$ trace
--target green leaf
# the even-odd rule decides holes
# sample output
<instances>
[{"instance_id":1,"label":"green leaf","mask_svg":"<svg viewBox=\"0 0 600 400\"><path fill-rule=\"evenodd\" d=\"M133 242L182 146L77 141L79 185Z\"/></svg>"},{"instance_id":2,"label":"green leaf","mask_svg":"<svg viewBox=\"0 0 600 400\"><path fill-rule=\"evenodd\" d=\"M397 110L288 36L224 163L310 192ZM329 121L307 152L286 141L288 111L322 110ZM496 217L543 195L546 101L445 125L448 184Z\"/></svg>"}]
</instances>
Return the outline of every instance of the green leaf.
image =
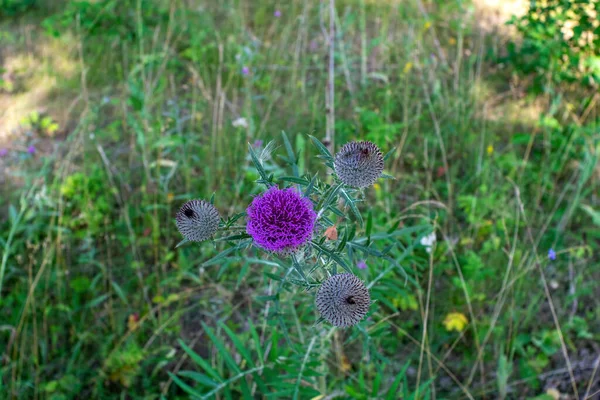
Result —
<instances>
[{"instance_id":1,"label":"green leaf","mask_svg":"<svg viewBox=\"0 0 600 400\"><path fill-rule=\"evenodd\" d=\"M201 367L213 378L218 382L222 382L222 379L218 373L200 356L196 353L190 348L180 339L178 341L179 344L192 360L195 363Z\"/></svg>"},{"instance_id":2,"label":"green leaf","mask_svg":"<svg viewBox=\"0 0 600 400\"><path fill-rule=\"evenodd\" d=\"M9 213L9 220L11 224L15 225L18 217L18 214L16 208L15 209L14 205L10 204L8 209Z\"/></svg>"},{"instance_id":3,"label":"green leaf","mask_svg":"<svg viewBox=\"0 0 600 400\"><path fill-rule=\"evenodd\" d=\"M304 193L305 198L306 197L309 197L311 194L314 187L315 181L316 183L317 176L315 175L311 180Z\"/></svg>"},{"instance_id":4,"label":"green leaf","mask_svg":"<svg viewBox=\"0 0 600 400\"><path fill-rule=\"evenodd\" d=\"M580 207L591 217L594 224L598 226L600 226L600 211L597 211L588 205L581 205Z\"/></svg>"},{"instance_id":5,"label":"green leaf","mask_svg":"<svg viewBox=\"0 0 600 400\"><path fill-rule=\"evenodd\" d=\"M255 368L256 366L247 348L247 344L242 342L236 334L228 327L221 321L217 324L225 331L225 333L229 336L233 343L236 348L240 354L247 362L250 367ZM258 373L253 373L254 380L262 393L269 393L261 377ZM256 346L260 346L260 342L258 342Z\"/></svg>"},{"instance_id":6,"label":"green leaf","mask_svg":"<svg viewBox=\"0 0 600 400\"><path fill-rule=\"evenodd\" d=\"M499 398L502 399L506 398L508 386L508 380L512 372L512 365L509 363L505 354L501 354L498 360L497 381L499 393Z\"/></svg>"},{"instance_id":7,"label":"green leaf","mask_svg":"<svg viewBox=\"0 0 600 400\"><path fill-rule=\"evenodd\" d=\"M331 186L328 190L323 196L324 200L318 204L317 208L320 209L327 209L329 206L334 200L338 192L341 189L342 185L341 183L334 186Z\"/></svg>"},{"instance_id":8,"label":"green leaf","mask_svg":"<svg viewBox=\"0 0 600 400\"><path fill-rule=\"evenodd\" d=\"M346 226L344 230L344 236L343 234L342 239L339 243L337 249L338 252L342 252L344 249L348 240L349 234L349 230L347 226Z\"/></svg>"},{"instance_id":9,"label":"green leaf","mask_svg":"<svg viewBox=\"0 0 600 400\"><path fill-rule=\"evenodd\" d=\"M345 270L350 273L351 273L351 271L349 267L346 263L341 257L325 248L321 246L316 242L312 240L312 246L316 248L317 250L326 255L332 260L336 262L338 264Z\"/></svg>"},{"instance_id":10,"label":"green leaf","mask_svg":"<svg viewBox=\"0 0 600 400\"><path fill-rule=\"evenodd\" d=\"M201 266L207 266L215 264L218 261L228 256L232 253L236 251L244 248L251 244L251 240L247 240L241 242L235 246L233 247L228 248L222 251L218 254L217 255L201 264Z\"/></svg>"},{"instance_id":11,"label":"green leaf","mask_svg":"<svg viewBox=\"0 0 600 400\"><path fill-rule=\"evenodd\" d=\"M313 143L317 148L326 161L333 165L334 158L326 147L320 140L315 137L311 135L308 135L311 140Z\"/></svg>"},{"instance_id":12,"label":"green leaf","mask_svg":"<svg viewBox=\"0 0 600 400\"><path fill-rule=\"evenodd\" d=\"M371 234L373 223L372 211L370 210L369 210L367 218L366 231L367 241L367 245L368 247L371 241Z\"/></svg>"},{"instance_id":13,"label":"green leaf","mask_svg":"<svg viewBox=\"0 0 600 400\"><path fill-rule=\"evenodd\" d=\"M71 280L69 284L70 288L77 293L83 293L87 291L90 287L91 286L91 282L89 278L85 276L78 276Z\"/></svg>"},{"instance_id":14,"label":"green leaf","mask_svg":"<svg viewBox=\"0 0 600 400\"><path fill-rule=\"evenodd\" d=\"M125 305L128 305L129 304L126 296L122 289L115 281L111 281L111 285L119 297Z\"/></svg>"},{"instance_id":15,"label":"green leaf","mask_svg":"<svg viewBox=\"0 0 600 400\"><path fill-rule=\"evenodd\" d=\"M226 241L232 241L244 239L247 239L251 237L249 234L245 233L241 233L241 234L232 235L224 237L219 238L214 240L215 242Z\"/></svg>"},{"instance_id":16,"label":"green leaf","mask_svg":"<svg viewBox=\"0 0 600 400\"><path fill-rule=\"evenodd\" d=\"M387 161L391 156L392 158L392 156L396 150L396 147L392 148L388 153L387 152L383 158L384 161Z\"/></svg>"},{"instance_id":17,"label":"green leaf","mask_svg":"<svg viewBox=\"0 0 600 400\"><path fill-rule=\"evenodd\" d=\"M352 212L356 217L361 227L363 224L363 219L355 203L355 202L350 196L345 189L341 188L340 192L345 201L345 202L350 208Z\"/></svg>"},{"instance_id":18,"label":"green leaf","mask_svg":"<svg viewBox=\"0 0 600 400\"><path fill-rule=\"evenodd\" d=\"M307 282L307 279L302 267L298 262L297 258L296 258L295 254L292 254L291 257L293 264L294 267L301 277L303 278L304 282Z\"/></svg>"},{"instance_id":19,"label":"green leaf","mask_svg":"<svg viewBox=\"0 0 600 400\"><path fill-rule=\"evenodd\" d=\"M288 157L289 162L292 167L293 173L295 177L299 177L299 172L297 163L297 159L290 142L285 132L283 131L281 132L282 136Z\"/></svg>"},{"instance_id":20,"label":"green leaf","mask_svg":"<svg viewBox=\"0 0 600 400\"><path fill-rule=\"evenodd\" d=\"M196 392L192 387L188 385L177 377L177 376L170 372L168 372L168 374L179 387L194 398L202 399L201 395Z\"/></svg>"},{"instance_id":21,"label":"green leaf","mask_svg":"<svg viewBox=\"0 0 600 400\"><path fill-rule=\"evenodd\" d=\"M176 248L177 248L191 241L186 238L183 239L183 240L178 243L175 247Z\"/></svg>"},{"instance_id":22,"label":"green leaf","mask_svg":"<svg viewBox=\"0 0 600 400\"><path fill-rule=\"evenodd\" d=\"M388 391L386 396L386 400L396 400L398 396L398 389L401 381L405 376L406 372L410 366L410 362L407 362L398 374L397 374L395 379Z\"/></svg>"},{"instance_id":23,"label":"green leaf","mask_svg":"<svg viewBox=\"0 0 600 400\"><path fill-rule=\"evenodd\" d=\"M241 374L241 370L235 361L232 357L222 341L218 338L212 330L206 323L202 322L202 325L207 335L208 335L218 351L220 356L233 371L237 374ZM241 388L244 398L251 400L252 398L247 382L245 380L241 380Z\"/></svg>"},{"instance_id":24,"label":"green leaf","mask_svg":"<svg viewBox=\"0 0 600 400\"><path fill-rule=\"evenodd\" d=\"M202 385L211 387L215 387L219 384L218 383L214 381L204 374L193 371L181 371L177 374L184 377L189 378L201 384Z\"/></svg>"},{"instance_id":25,"label":"green leaf","mask_svg":"<svg viewBox=\"0 0 600 400\"><path fill-rule=\"evenodd\" d=\"M268 175L257 156L254 150L252 145L248 142L248 146L252 162L253 162L255 168L259 174L262 179L261 178L261 183L265 183L266 187L270 187L270 180Z\"/></svg>"},{"instance_id":26,"label":"green leaf","mask_svg":"<svg viewBox=\"0 0 600 400\"><path fill-rule=\"evenodd\" d=\"M109 296L108 294L104 294L90 301L86 306L87 307L92 308L97 306L106 300Z\"/></svg>"},{"instance_id":27,"label":"green leaf","mask_svg":"<svg viewBox=\"0 0 600 400\"><path fill-rule=\"evenodd\" d=\"M307 180L306 179L293 176L284 176L284 177L277 178L280 180L278 181L286 182L290 182L299 184L303 186L306 186L310 184L311 183Z\"/></svg>"}]
</instances>

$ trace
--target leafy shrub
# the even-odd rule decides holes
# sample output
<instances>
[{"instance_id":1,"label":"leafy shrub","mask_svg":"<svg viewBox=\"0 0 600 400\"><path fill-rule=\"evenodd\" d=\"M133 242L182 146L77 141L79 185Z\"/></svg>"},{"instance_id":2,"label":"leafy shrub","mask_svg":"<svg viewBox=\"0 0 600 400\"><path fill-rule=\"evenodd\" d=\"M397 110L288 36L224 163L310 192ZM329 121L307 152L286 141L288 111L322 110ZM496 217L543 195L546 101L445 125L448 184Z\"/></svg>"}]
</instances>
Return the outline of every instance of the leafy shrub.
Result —
<instances>
[{"instance_id":1,"label":"leafy shrub","mask_svg":"<svg viewBox=\"0 0 600 400\"><path fill-rule=\"evenodd\" d=\"M139 32L135 13L137 1L127 0L110 0L88 1L69 1L62 11L45 19L43 25L47 32L54 36L58 36L63 32L78 26L90 36L117 37L122 40L132 40L136 38ZM147 0L143 0L139 11L145 25L154 26L168 15Z\"/></svg>"},{"instance_id":2,"label":"leafy shrub","mask_svg":"<svg viewBox=\"0 0 600 400\"><path fill-rule=\"evenodd\" d=\"M600 22L598 18L600 14L600 3L568 0L547 0L543 1L532 1L528 12L521 18L514 17L509 23L515 26L523 36L520 45L513 43L509 45L508 60L520 74L534 74L533 92L540 93L548 83L558 84L563 83L576 83L585 87L596 86L600 81Z\"/></svg>"},{"instance_id":3,"label":"leafy shrub","mask_svg":"<svg viewBox=\"0 0 600 400\"><path fill-rule=\"evenodd\" d=\"M73 232L76 237L87 236L93 236L100 232L106 217L110 214L112 208L110 194L107 192L104 184L106 180L101 169L97 167L90 174L86 174L79 172L67 177L60 188L60 192L65 202L65 207L66 211L63 225L67 227Z\"/></svg>"},{"instance_id":4,"label":"leafy shrub","mask_svg":"<svg viewBox=\"0 0 600 400\"><path fill-rule=\"evenodd\" d=\"M37 0L0 0L0 17L11 17L19 14L24 12L33 7L37 4Z\"/></svg>"}]
</instances>

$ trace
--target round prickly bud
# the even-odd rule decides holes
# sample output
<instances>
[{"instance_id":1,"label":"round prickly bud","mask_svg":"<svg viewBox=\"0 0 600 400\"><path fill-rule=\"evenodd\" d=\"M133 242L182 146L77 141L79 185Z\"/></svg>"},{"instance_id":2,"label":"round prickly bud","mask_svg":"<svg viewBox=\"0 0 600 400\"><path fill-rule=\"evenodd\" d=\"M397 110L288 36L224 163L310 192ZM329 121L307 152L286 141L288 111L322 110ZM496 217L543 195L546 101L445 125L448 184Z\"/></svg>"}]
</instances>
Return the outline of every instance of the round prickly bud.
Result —
<instances>
[{"instance_id":1,"label":"round prickly bud","mask_svg":"<svg viewBox=\"0 0 600 400\"><path fill-rule=\"evenodd\" d=\"M382 153L376 145L366 140L361 142L351 142L344 145L335 156L334 164L335 172L343 183L349 186L360 188L367 187L375 183L383 171L384 165Z\"/></svg>"},{"instance_id":2,"label":"round prickly bud","mask_svg":"<svg viewBox=\"0 0 600 400\"><path fill-rule=\"evenodd\" d=\"M368 311L370 304L370 295L368 290L364 283L354 275L349 273L344 273L331 276L320 287L316 297L316 305L322 317L334 325L340 327L345 327L354 325L361 321Z\"/></svg>"},{"instance_id":3,"label":"round prickly bud","mask_svg":"<svg viewBox=\"0 0 600 400\"><path fill-rule=\"evenodd\" d=\"M192 200L187 202L181 207L176 216L176 224L179 231L187 240L200 242L208 239L218 230L220 218L217 209L211 204L203 200Z\"/></svg>"}]
</instances>

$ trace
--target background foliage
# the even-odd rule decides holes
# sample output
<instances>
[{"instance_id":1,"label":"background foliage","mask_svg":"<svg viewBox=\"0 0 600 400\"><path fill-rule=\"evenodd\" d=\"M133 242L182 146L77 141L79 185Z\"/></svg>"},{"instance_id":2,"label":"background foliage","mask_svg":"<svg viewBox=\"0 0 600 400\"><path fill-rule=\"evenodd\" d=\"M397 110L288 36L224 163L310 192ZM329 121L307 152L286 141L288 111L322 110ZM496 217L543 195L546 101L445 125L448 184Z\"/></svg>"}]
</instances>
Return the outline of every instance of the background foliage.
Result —
<instances>
[{"instance_id":1,"label":"background foliage","mask_svg":"<svg viewBox=\"0 0 600 400\"><path fill-rule=\"evenodd\" d=\"M186 199L212 197L223 216L239 214L262 188L254 182L260 178L248 154L248 143L260 152L271 138L279 144L263 165L277 182L309 172L328 179L309 134L323 139L326 123L325 102L330 46L328 4L309 0L275 1L110 0L84 1L2 0L0 4L0 149L7 149L0 159L0 398L87 398L416 398L584 398L600 390L599 226L598 43L597 3L542 1L511 21L516 33L495 20L485 1L335 1L335 143L368 138L390 155L384 171L392 177L367 190L357 209L365 224L338 224L339 239L355 250L351 270L369 284L374 302L368 318L354 329L338 330L315 322L314 291L281 284L286 272L277 261L251 250L241 253L226 241L175 248L180 238L173 221L175 212ZM290 154L280 132L289 136Z\"/></svg>"}]
</instances>

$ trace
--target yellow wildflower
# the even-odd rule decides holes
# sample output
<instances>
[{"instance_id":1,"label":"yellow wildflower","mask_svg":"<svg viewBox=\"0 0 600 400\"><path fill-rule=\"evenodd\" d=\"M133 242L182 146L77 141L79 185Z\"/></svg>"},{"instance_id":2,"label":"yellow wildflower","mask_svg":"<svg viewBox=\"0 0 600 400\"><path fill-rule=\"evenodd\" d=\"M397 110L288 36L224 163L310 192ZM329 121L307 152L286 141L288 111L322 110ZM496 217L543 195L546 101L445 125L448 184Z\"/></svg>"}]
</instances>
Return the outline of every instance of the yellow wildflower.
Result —
<instances>
[{"instance_id":1,"label":"yellow wildflower","mask_svg":"<svg viewBox=\"0 0 600 400\"><path fill-rule=\"evenodd\" d=\"M347 372L351 370L352 366L348 358L345 354L342 354L341 358L341 362L340 369L342 372Z\"/></svg>"},{"instance_id":2,"label":"yellow wildflower","mask_svg":"<svg viewBox=\"0 0 600 400\"><path fill-rule=\"evenodd\" d=\"M492 155L494 151L494 149L493 145L488 145L487 149L487 153L488 155Z\"/></svg>"},{"instance_id":3,"label":"yellow wildflower","mask_svg":"<svg viewBox=\"0 0 600 400\"><path fill-rule=\"evenodd\" d=\"M432 23L429 21L427 21L424 25L424 29L425 31L429 29L431 27Z\"/></svg>"},{"instance_id":4,"label":"yellow wildflower","mask_svg":"<svg viewBox=\"0 0 600 400\"><path fill-rule=\"evenodd\" d=\"M412 69L413 63L409 61L409 62L406 63L403 69L403 73L406 74Z\"/></svg>"},{"instance_id":5,"label":"yellow wildflower","mask_svg":"<svg viewBox=\"0 0 600 400\"><path fill-rule=\"evenodd\" d=\"M458 332L462 332L467 325L468 321L467 317L463 314L459 312L453 312L448 314L444 320L443 323L447 331L455 330Z\"/></svg>"}]
</instances>

